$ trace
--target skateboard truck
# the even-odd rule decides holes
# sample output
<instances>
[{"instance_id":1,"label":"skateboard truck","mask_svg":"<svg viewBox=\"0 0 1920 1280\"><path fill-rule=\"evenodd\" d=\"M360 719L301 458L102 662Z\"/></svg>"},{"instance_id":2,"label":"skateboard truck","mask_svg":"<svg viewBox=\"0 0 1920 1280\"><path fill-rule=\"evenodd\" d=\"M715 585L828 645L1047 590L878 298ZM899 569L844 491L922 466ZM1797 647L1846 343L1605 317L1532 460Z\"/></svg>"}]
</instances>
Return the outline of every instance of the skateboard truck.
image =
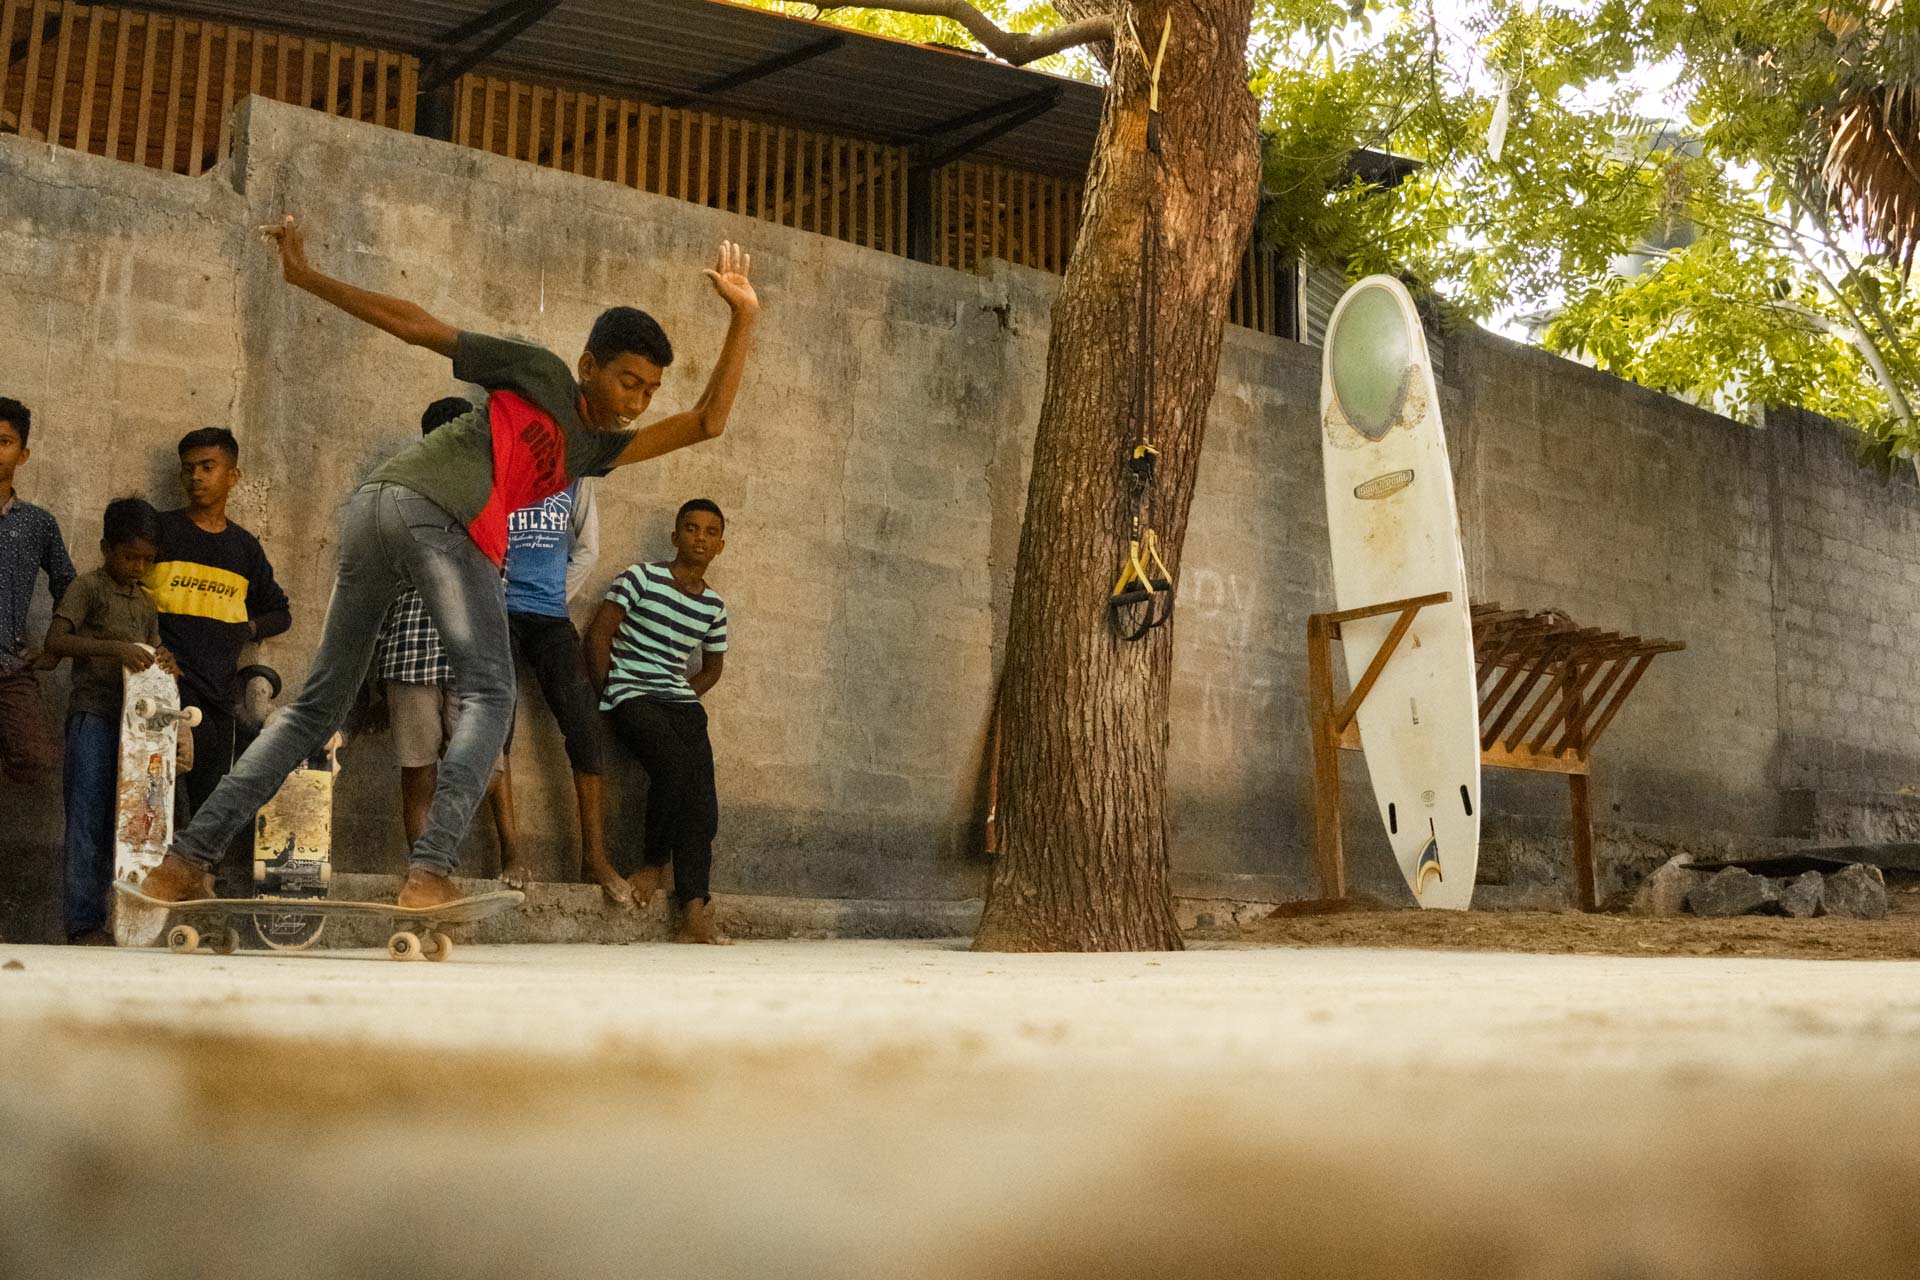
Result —
<instances>
[{"instance_id":1,"label":"skateboard truck","mask_svg":"<svg viewBox=\"0 0 1920 1280\"><path fill-rule=\"evenodd\" d=\"M158 732L164 730L170 723L194 727L201 723L202 713L199 707L188 707L175 710L164 710L153 700L145 697L136 699L133 705L133 714L145 723L145 727L151 731Z\"/></svg>"}]
</instances>

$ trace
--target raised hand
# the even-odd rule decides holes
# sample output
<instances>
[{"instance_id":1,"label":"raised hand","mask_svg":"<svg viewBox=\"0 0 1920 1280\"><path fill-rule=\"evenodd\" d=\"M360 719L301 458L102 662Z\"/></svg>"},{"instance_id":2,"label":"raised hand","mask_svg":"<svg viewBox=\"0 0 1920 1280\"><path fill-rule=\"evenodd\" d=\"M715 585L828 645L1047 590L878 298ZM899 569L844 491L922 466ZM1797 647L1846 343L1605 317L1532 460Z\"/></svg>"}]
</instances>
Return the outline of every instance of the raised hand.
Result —
<instances>
[{"instance_id":1,"label":"raised hand","mask_svg":"<svg viewBox=\"0 0 1920 1280\"><path fill-rule=\"evenodd\" d=\"M756 293L748 278L751 256L743 247L730 241L722 241L715 266L704 272L720 296L736 314L749 315L757 314L760 304Z\"/></svg>"},{"instance_id":2,"label":"raised hand","mask_svg":"<svg viewBox=\"0 0 1920 1280\"><path fill-rule=\"evenodd\" d=\"M309 269L304 250L304 232L293 215L289 214L278 224L269 224L258 227L257 232L264 240L276 244L282 260L283 279L293 283L299 274Z\"/></svg>"}]
</instances>

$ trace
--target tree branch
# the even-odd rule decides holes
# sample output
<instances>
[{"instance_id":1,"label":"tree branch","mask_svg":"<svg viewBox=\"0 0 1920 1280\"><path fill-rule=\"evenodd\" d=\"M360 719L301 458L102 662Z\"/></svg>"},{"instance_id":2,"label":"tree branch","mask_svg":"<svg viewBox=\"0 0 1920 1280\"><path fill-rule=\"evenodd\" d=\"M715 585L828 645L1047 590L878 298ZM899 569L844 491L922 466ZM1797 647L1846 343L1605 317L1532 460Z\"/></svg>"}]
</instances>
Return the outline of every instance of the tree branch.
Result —
<instances>
[{"instance_id":1,"label":"tree branch","mask_svg":"<svg viewBox=\"0 0 1920 1280\"><path fill-rule=\"evenodd\" d=\"M1112 40L1116 30L1111 15L1089 17L1047 32L1033 33L1012 32L1002 29L966 0L889 0L854 4L833 4L821 6L822 13L841 8L865 8L945 18L958 23L992 55L1016 67L1081 45Z\"/></svg>"}]
</instances>

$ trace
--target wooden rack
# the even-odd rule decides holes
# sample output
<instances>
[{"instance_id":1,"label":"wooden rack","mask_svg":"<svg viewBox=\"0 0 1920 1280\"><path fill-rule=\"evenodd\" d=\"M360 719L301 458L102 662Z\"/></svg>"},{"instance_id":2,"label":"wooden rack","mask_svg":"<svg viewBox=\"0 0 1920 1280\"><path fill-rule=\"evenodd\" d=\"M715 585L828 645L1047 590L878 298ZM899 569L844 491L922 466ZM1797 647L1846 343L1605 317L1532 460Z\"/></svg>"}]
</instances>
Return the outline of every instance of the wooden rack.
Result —
<instances>
[{"instance_id":1,"label":"wooden rack","mask_svg":"<svg viewBox=\"0 0 1920 1280\"><path fill-rule=\"evenodd\" d=\"M1597 907L1591 813L1591 752L1657 655L1684 650L1684 643L1579 627L1557 611L1508 610L1495 603L1471 607L1479 705L1480 750L1483 766L1563 774L1568 778L1577 905L1589 912ZM1313 743L1317 865L1326 899L1342 899L1349 890L1341 821L1339 750L1362 750L1356 718L1358 711L1421 609L1453 599L1448 592L1308 617L1309 725ZM1335 700L1332 648L1343 623L1398 613L1397 619L1370 664L1343 699Z\"/></svg>"}]
</instances>

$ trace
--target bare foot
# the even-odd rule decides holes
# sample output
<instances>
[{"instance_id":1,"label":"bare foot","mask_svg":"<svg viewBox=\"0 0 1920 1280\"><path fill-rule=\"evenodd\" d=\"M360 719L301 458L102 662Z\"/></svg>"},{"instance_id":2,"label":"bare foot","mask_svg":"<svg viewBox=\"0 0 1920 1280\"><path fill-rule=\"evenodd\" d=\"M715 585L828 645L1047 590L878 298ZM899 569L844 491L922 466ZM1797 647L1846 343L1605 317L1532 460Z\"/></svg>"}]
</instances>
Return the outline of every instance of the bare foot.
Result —
<instances>
[{"instance_id":1,"label":"bare foot","mask_svg":"<svg viewBox=\"0 0 1920 1280\"><path fill-rule=\"evenodd\" d=\"M635 904L643 909L650 905L653 896L659 889L663 878L664 866L657 864L645 865L626 879L631 888Z\"/></svg>"},{"instance_id":2,"label":"bare foot","mask_svg":"<svg viewBox=\"0 0 1920 1280\"><path fill-rule=\"evenodd\" d=\"M433 907L460 900L463 895L450 877L417 867L410 869L398 896L397 905L404 908Z\"/></svg>"},{"instance_id":3,"label":"bare foot","mask_svg":"<svg viewBox=\"0 0 1920 1280\"><path fill-rule=\"evenodd\" d=\"M515 860L503 860L500 869L499 880L511 889L524 890L531 881L531 875L527 868Z\"/></svg>"},{"instance_id":4,"label":"bare foot","mask_svg":"<svg viewBox=\"0 0 1920 1280\"><path fill-rule=\"evenodd\" d=\"M731 945L731 940L718 930L709 900L697 899L686 904L683 923L672 939L675 943L714 945Z\"/></svg>"},{"instance_id":5,"label":"bare foot","mask_svg":"<svg viewBox=\"0 0 1920 1280\"><path fill-rule=\"evenodd\" d=\"M598 884L611 904L624 909L632 906L634 902L633 887L610 866L602 863L598 865L590 864L583 866L583 881Z\"/></svg>"}]
</instances>

